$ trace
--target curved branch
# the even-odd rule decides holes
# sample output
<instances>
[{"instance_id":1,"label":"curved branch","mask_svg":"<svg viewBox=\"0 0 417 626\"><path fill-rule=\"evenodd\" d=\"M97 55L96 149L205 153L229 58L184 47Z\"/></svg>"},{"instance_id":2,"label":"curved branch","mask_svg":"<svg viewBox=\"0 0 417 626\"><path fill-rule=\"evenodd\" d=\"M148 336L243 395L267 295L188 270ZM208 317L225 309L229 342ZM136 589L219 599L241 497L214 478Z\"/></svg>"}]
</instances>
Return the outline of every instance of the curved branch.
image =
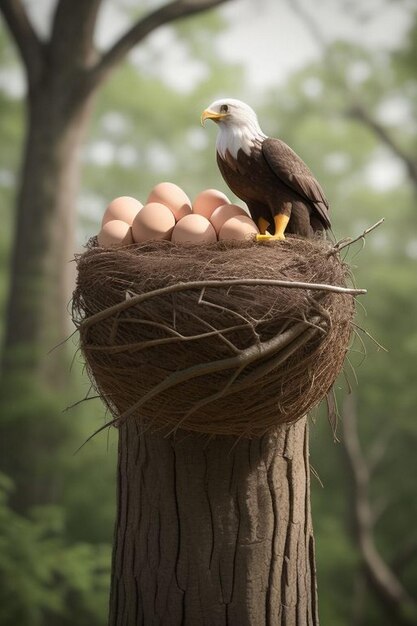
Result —
<instances>
[{"instance_id":1,"label":"curved branch","mask_svg":"<svg viewBox=\"0 0 417 626\"><path fill-rule=\"evenodd\" d=\"M345 114L366 126L405 166L409 180L414 187L417 188L417 162L411 152L406 152L394 138L389 131L370 114L362 104L358 101L357 98L351 98L351 103L347 107ZM326 37L323 30L310 12L306 10L303 4L297 0L289 0L288 4L294 12L304 24L314 41L320 48L322 52L322 61L333 76L338 76L340 73L334 62L334 58L330 51L330 42ZM350 92L346 85L346 93Z\"/></svg>"},{"instance_id":2,"label":"curved branch","mask_svg":"<svg viewBox=\"0 0 417 626\"><path fill-rule=\"evenodd\" d=\"M409 179L415 188L417 188L417 161L401 147L384 126L371 116L367 110L361 105L357 103L349 108L347 112L348 115L365 125L398 159L402 162L406 169Z\"/></svg>"},{"instance_id":3,"label":"curved branch","mask_svg":"<svg viewBox=\"0 0 417 626\"><path fill-rule=\"evenodd\" d=\"M42 71L43 65L43 45L41 41L38 37L28 16L25 8L20 0L2 0L0 4L0 9L3 15L12 37L18 49L25 68L28 80L28 84L30 88L37 82Z\"/></svg>"},{"instance_id":4,"label":"curved branch","mask_svg":"<svg viewBox=\"0 0 417 626\"><path fill-rule=\"evenodd\" d=\"M240 353L234 356L195 365L174 372L168 376L144 395L128 409L119 416L119 420L124 420L137 411L149 401L156 396L165 391L189 380L215 372L220 372L233 369L234 368L241 369L257 361L265 359L283 350L307 330L303 340L305 343L317 330L309 328L308 322L300 322L286 331L260 344L251 345Z\"/></svg>"},{"instance_id":5,"label":"curved branch","mask_svg":"<svg viewBox=\"0 0 417 626\"><path fill-rule=\"evenodd\" d=\"M161 328L166 332L173 336L127 344L113 345L102 345L86 344L83 350L91 352L103 352L107 354L115 354L127 351L136 353L150 348L150 347L170 344L180 342L189 342L196 341L210 337L220 337L224 333L233 332L237 330L243 330L247 328L247 324L236 325L222 329L215 329L209 332L192 335L187 336L177 332L164 324L157 324L153 322L145 320L135 320L136 323L143 324L147 324ZM237 348L235 353L238 353Z\"/></svg>"},{"instance_id":6,"label":"curved branch","mask_svg":"<svg viewBox=\"0 0 417 626\"><path fill-rule=\"evenodd\" d=\"M417 625L417 604L403 586L401 582L381 556L374 542L373 525L374 516L369 499L369 469L361 448L358 435L356 409L354 399L351 395L346 397L343 408L342 426L343 430L343 442L353 482L354 509L357 540L366 573L376 593L384 605L395 614L397 624L405 626Z\"/></svg>"},{"instance_id":7,"label":"curved branch","mask_svg":"<svg viewBox=\"0 0 417 626\"><path fill-rule=\"evenodd\" d=\"M83 330L88 327L110 316L134 306L151 298L170 293L214 287L223 288L228 288L234 285L246 285L257 286L261 285L324 291L329 292L340 293L348 295L360 295L368 293L366 289L360 289L348 288L320 283L310 283L298 281L294 281L252 278L252 279L211 280L201 281L180 282L145 293L133 296L126 300L105 309L85 319L79 324L79 328Z\"/></svg>"},{"instance_id":8,"label":"curved branch","mask_svg":"<svg viewBox=\"0 0 417 626\"><path fill-rule=\"evenodd\" d=\"M175 0L151 12L136 22L101 58L88 74L88 85L92 90L100 83L106 79L109 73L116 65L122 61L131 49L159 27L173 22L179 19L189 17L220 5L230 0Z\"/></svg>"},{"instance_id":9,"label":"curved branch","mask_svg":"<svg viewBox=\"0 0 417 626\"><path fill-rule=\"evenodd\" d=\"M321 330L320 327L310 327L306 321L299 324L304 324L304 327L300 326L290 337L290 341L283 347L269 360L241 380L237 380L240 376L241 372L246 368L246 362L241 365L229 380L225 387L216 393L206 397L195 404L184 416L175 428L180 428L181 423L202 407L210 403L246 388L275 369L291 356L299 348L310 340Z\"/></svg>"}]
</instances>

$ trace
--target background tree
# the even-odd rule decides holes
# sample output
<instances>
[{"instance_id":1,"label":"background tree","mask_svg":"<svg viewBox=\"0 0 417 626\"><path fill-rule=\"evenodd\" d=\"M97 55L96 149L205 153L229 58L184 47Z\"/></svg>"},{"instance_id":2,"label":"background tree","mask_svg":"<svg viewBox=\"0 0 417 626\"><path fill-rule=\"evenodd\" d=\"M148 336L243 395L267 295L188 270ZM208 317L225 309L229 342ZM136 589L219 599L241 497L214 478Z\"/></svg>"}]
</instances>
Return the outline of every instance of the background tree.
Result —
<instances>
[{"instance_id":1,"label":"background tree","mask_svg":"<svg viewBox=\"0 0 417 626\"><path fill-rule=\"evenodd\" d=\"M354 235L384 215L385 226L369 238L362 254L358 257L359 247L348 256L355 267L355 279L369 288L365 312L359 313L358 323L374 336L389 352L380 351L364 333L358 332L350 358L355 374L347 362L346 373L352 386L356 387L355 376L360 384L355 390L358 420L352 433L362 441L364 465L368 470L367 505L372 514L368 534L379 554L381 570L372 570L355 511L358 496L357 477L351 470L354 465L346 465L341 445L330 446L328 429L321 420L312 431L312 462L324 484L313 496L313 512L318 550L318 565L322 622L336 624L375 624L416 623L415 611L409 601L417 579L414 524L409 522L417 514L412 477L417 468L411 450L416 443L417 434L413 417L417 403L413 374L416 301L409 295L415 291L416 230L415 185L411 163L415 163L417 119L416 78L411 66L416 44L415 14L410 15L410 31L400 50L391 54L376 54L364 47L347 42L326 43L325 56L292 76L286 90L272 93L266 112L274 133L281 136L303 154L327 189L331 201L336 237ZM341 420L346 420L346 427L340 435L342 446L351 424L352 411L345 412L340 398ZM392 568L394 585L378 585L378 575ZM352 106L357 104L359 98L367 119L352 113ZM349 386L341 381L340 395L346 395Z\"/></svg>"},{"instance_id":2,"label":"background tree","mask_svg":"<svg viewBox=\"0 0 417 626\"><path fill-rule=\"evenodd\" d=\"M80 368L76 359L70 375L67 359L59 354L69 386L66 390L56 388L55 381L29 369L24 359L2 376L1 385L1 467L13 478L14 488L6 478L2 490L0 541L2 546L0 564L3 609L0 613L0 623L28 625L47 624L104 624L107 612L111 541L114 518L114 437L110 437L109 446L93 442L87 454L74 452L84 440L103 420L102 406L94 401L63 413L63 409L88 393L89 385L80 375ZM72 254L96 229L104 207L111 198L126 192L142 198L154 183L168 176L185 184L186 163L190 150L201 159L200 183L195 179L189 193L196 193L208 179L215 181L215 163L210 167L203 157L202 131L199 127L199 110L214 97L213 90L238 84L241 79L239 68L222 66L222 73L217 75L221 64L215 55L201 61L201 52L222 28L222 19L208 14L180 27L177 22L170 32L171 46L184 49L184 64L194 62L203 66L201 76L185 95L178 90L175 80L161 80L157 68L167 51L155 52L153 45L145 45L144 54L149 56L149 62L141 64L131 57L97 95L93 123L84 150L78 155L83 171L83 190L78 201L71 204L71 211L80 206L81 217ZM6 310L8 276L5 271L13 229L13 203L20 148L24 133L22 102L13 87L17 62L5 31L1 30L0 126L2 134L0 145L0 187L2 228L0 232L0 254L4 261L0 275L0 308ZM40 359L47 360L53 342L39 342ZM57 352L69 347L70 357L75 346L70 342ZM159 128L148 122L156 119ZM197 172L197 158L192 158Z\"/></svg>"},{"instance_id":3,"label":"background tree","mask_svg":"<svg viewBox=\"0 0 417 626\"><path fill-rule=\"evenodd\" d=\"M171 36L186 44L188 51L208 68L190 90L180 93L171 79L161 79L162 58L171 53L148 41L97 92L83 151L80 155L83 174L81 192L76 203L81 214L76 234L79 246L96 231L107 200L124 192L141 198L154 183L166 178L180 183L191 195L206 186L223 187L213 157L214 128L200 134L196 114L219 93L233 93L251 102L259 112L265 130L290 142L311 166L324 185L332 203L335 236L355 235L384 215L387 223L369 238L361 255L359 243L350 253L358 284L368 286L367 313L358 321L390 351L386 354L365 337L367 356L364 361L362 343L356 338L351 358L360 384L356 390L360 444L372 472L368 492L374 516L373 533L377 549L410 594L417 586L415 521L417 514L414 477L417 470L415 409L417 402L414 371L417 352L415 321L417 313L415 296L417 251L415 195L403 164L368 126L346 114L353 87L361 96L369 112L409 156L417 154L415 50L417 45L414 8L408 18L410 27L393 52L372 48L363 25L363 39L353 45L349 34L328 51L340 61L337 74L332 73L320 57L290 76L283 84L257 94L244 81L242 71L213 56L217 49L216 36L223 24L213 12L176 25ZM54 508L40 506L23 516L12 511L3 498L1 508L0 588L7 594L1 597L0 624L30 626L43 623L104 625L107 607L102 603L108 592L109 553L114 515L114 434L98 437L73 457L73 452L92 431L103 423L103 408L93 399L63 414L61 409L88 394L89 384L80 377L77 359L70 378L78 388L56 394L27 379L2 388L0 441L3 470L7 452L9 473L20 490L6 489L15 506L27 510L30 503L54 502ZM334 443L328 423L317 414L312 433L311 463L323 483L313 480L313 515L316 539L321 622L338 626L392 626L394 621L365 575L356 536L352 504L354 492L341 444ZM22 120L24 104L14 91L13 68L18 63L5 29L0 30L0 218L0 306L4 308L8 280L7 265L12 227L15 178L24 131ZM363 3L350 1L350 11L357 10L382 13L386 2ZM153 119L163 130L163 140L154 142L158 127L152 127ZM192 176L188 176L190 150L193 156ZM354 377L348 364L345 371L355 387ZM66 575L56 567L67 562ZM348 388L341 379L341 394ZM43 354L56 342L51 340Z\"/></svg>"},{"instance_id":4,"label":"background tree","mask_svg":"<svg viewBox=\"0 0 417 626\"><path fill-rule=\"evenodd\" d=\"M64 337L68 326L65 311L71 289L68 262L73 252L74 211L79 178L79 150L91 113L95 93L130 50L158 27L216 6L226 0L175 0L143 15L108 49L99 54L94 42L94 32L102 0L59 0L55 7L49 40L43 41L38 37L21 0L3 0L1 10L24 65L27 81L26 101L27 127L20 187L17 201L15 237L13 246L9 295L7 303L3 355L3 373L10 375L15 368L29 368L40 376L57 379L62 372L51 358L45 362L40 347Z\"/></svg>"},{"instance_id":5,"label":"background tree","mask_svg":"<svg viewBox=\"0 0 417 626\"><path fill-rule=\"evenodd\" d=\"M48 396L66 387L68 363L66 350L56 350L45 359L46 345L50 348L61 341L69 332L67 306L73 283L73 264L69 263L73 255L77 196L79 184L80 148L89 123L96 93L131 49L159 27L219 5L226 0L177 0L140 15L129 29L106 50L98 52L94 38L101 0L61 0L54 5L49 38L43 41L35 31L24 5L20 0L5 0L0 7L25 69L26 81L26 129L23 153L23 163L18 189L9 280L9 292L6 301L0 398L7 416L7 436L10 444L5 451L3 470L9 473L13 467L17 482L16 503L21 507L29 503L48 500L54 485L45 472L37 486L32 483L27 466L33 464L33 454L9 456L8 451L18 449L22 434L22 424L11 416L9 405L15 393L32 398L35 405L39 389L44 397L41 404L49 404ZM69 425L62 430L54 420L55 406L44 406L36 410L51 415L50 427L37 434L30 428L25 435L44 436L34 454L38 456L50 448L55 449L60 437L69 435Z\"/></svg>"}]
</instances>

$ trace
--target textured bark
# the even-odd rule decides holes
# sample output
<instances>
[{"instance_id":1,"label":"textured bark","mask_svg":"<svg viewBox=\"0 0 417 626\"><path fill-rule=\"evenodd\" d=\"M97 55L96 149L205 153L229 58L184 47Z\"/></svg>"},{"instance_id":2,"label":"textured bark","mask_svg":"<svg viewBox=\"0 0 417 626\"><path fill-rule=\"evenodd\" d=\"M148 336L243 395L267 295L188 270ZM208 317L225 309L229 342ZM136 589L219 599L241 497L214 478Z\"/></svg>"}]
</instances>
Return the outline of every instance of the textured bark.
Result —
<instances>
[{"instance_id":1,"label":"textured bark","mask_svg":"<svg viewBox=\"0 0 417 626\"><path fill-rule=\"evenodd\" d=\"M79 177L78 156L81 140L89 118L90 107L88 101L79 106L65 98L64 83L52 81L31 95L28 111L28 131L20 190L17 201L16 232L12 254L10 287L6 316L3 362L3 371L5 375L24 369L42 375L44 380L56 382L56 375L60 370L55 361L62 356L57 352L45 358L47 351L65 338L70 327L67 310L73 284L74 266L70 263L74 253L75 200Z\"/></svg>"},{"instance_id":2,"label":"textured bark","mask_svg":"<svg viewBox=\"0 0 417 626\"><path fill-rule=\"evenodd\" d=\"M313 531L311 522L307 423L303 420L260 439L239 440L229 437L208 438L192 434L178 434L175 440L149 433L141 434L134 420L129 420L119 429L118 507L113 558L109 625L114 626L160 625L261 626L314 626L318 625Z\"/></svg>"}]
</instances>

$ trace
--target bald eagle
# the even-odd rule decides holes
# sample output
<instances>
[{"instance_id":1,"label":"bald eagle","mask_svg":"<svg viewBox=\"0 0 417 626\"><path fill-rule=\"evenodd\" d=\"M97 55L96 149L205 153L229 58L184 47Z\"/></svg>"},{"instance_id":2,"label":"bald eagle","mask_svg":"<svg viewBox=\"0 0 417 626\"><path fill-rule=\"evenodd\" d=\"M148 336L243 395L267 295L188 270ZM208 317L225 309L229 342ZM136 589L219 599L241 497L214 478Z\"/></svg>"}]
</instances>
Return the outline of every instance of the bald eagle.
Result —
<instances>
[{"instance_id":1,"label":"bald eagle","mask_svg":"<svg viewBox=\"0 0 417 626\"><path fill-rule=\"evenodd\" d=\"M296 234L305 237L312 237L316 231L325 231L331 227L328 214L329 206L321 186L301 158L286 144L281 140L267 137L260 128L256 114L247 104L235 99L221 99L214 102L202 113L201 121L203 125L208 118L218 123L219 131L216 144L217 154L217 161L221 174L233 193L246 203L253 219L258 226L261 234L257 236L257 240L280 240L285 238L284 232Z\"/></svg>"}]
</instances>

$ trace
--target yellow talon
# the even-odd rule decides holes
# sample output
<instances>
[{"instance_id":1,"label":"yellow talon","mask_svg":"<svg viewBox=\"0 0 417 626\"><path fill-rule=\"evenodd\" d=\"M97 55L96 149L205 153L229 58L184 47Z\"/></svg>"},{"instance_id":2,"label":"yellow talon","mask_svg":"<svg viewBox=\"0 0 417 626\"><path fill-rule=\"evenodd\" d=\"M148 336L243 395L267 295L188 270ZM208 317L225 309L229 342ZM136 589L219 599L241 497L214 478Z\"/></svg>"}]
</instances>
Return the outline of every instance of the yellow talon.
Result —
<instances>
[{"instance_id":1,"label":"yellow talon","mask_svg":"<svg viewBox=\"0 0 417 626\"><path fill-rule=\"evenodd\" d=\"M285 239L284 232L290 218L287 215L280 213L274 216L275 229L275 233L274 237L277 239L281 240Z\"/></svg>"},{"instance_id":2,"label":"yellow talon","mask_svg":"<svg viewBox=\"0 0 417 626\"><path fill-rule=\"evenodd\" d=\"M265 235L266 232L270 224L267 220L262 217L259 217L257 225L261 234L261 235Z\"/></svg>"},{"instance_id":3,"label":"yellow talon","mask_svg":"<svg viewBox=\"0 0 417 626\"><path fill-rule=\"evenodd\" d=\"M260 227L261 233L256 235L256 241L280 241L285 240L284 232L289 220L289 216L280 213L274 216L275 229L275 233L276 234L272 235L267 232L262 232ZM260 218L259 223L263 218Z\"/></svg>"},{"instance_id":4,"label":"yellow talon","mask_svg":"<svg viewBox=\"0 0 417 626\"><path fill-rule=\"evenodd\" d=\"M285 235L280 233L273 235L272 235L268 233L266 234L257 234L256 237L256 241L276 241L285 240Z\"/></svg>"}]
</instances>

